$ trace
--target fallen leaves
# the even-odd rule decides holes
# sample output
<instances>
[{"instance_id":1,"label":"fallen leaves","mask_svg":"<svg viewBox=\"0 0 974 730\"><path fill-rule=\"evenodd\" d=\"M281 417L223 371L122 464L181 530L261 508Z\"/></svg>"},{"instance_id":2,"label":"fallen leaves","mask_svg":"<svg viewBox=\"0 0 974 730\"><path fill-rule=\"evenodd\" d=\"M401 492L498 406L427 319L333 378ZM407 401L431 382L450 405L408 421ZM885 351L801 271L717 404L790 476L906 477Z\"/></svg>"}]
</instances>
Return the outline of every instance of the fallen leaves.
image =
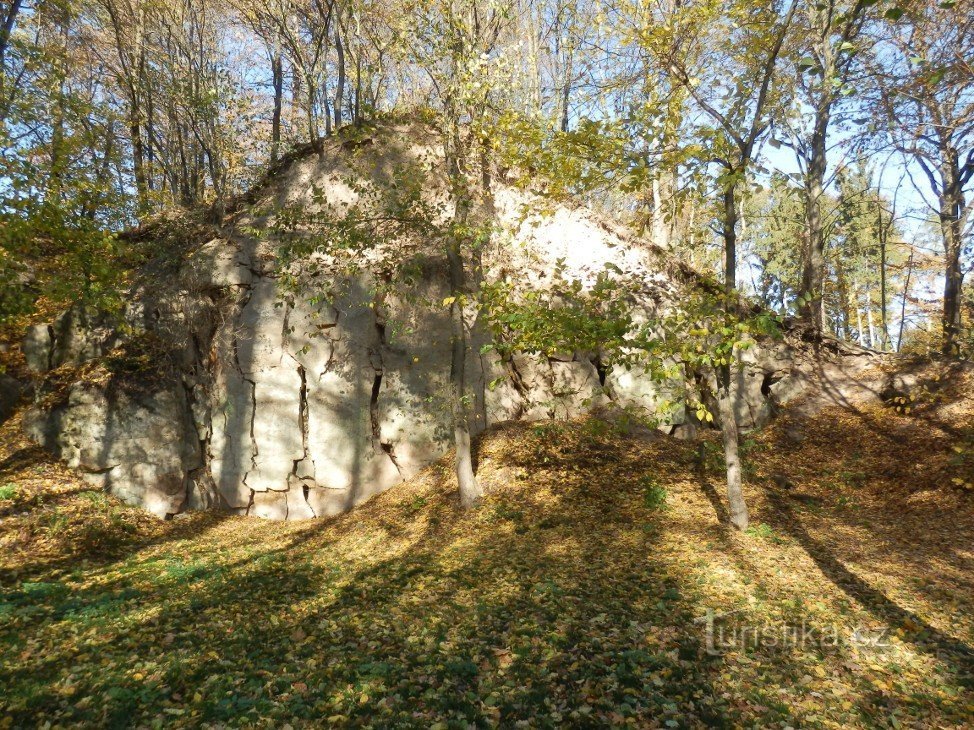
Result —
<instances>
[{"instance_id":1,"label":"fallen leaves","mask_svg":"<svg viewBox=\"0 0 974 730\"><path fill-rule=\"evenodd\" d=\"M160 523L90 491L38 455L1 469L30 513L0 522L0 649L0 724L33 725L41 716L55 725L230 726L312 724L435 727L475 725L705 726L714 724L843 727L893 724L962 727L974 705L960 646L974 644L970 574L964 568L974 532L970 511L958 510L960 493L924 491L921 503L896 480L917 464L904 442L944 456L933 468L946 468L955 449L930 437L905 416L885 411L869 414L901 443L894 450L849 414L826 414L805 424L805 442L783 448L775 427L760 435L751 449L748 492L757 525L753 535L731 534L715 519L722 493L718 476L701 475L693 446L670 440L640 442L586 423L501 426L479 448L479 472L494 488L478 509L464 513L455 506L449 463L439 464L349 516L298 526L206 514ZM818 631L890 631L889 648L748 645L709 655L699 618L709 609L731 612L742 625L781 627L806 622ZM797 488L783 495L761 477L787 470ZM103 524L116 539L86 540L84 523ZM665 511L646 499L647 474L665 497Z\"/></svg>"}]
</instances>

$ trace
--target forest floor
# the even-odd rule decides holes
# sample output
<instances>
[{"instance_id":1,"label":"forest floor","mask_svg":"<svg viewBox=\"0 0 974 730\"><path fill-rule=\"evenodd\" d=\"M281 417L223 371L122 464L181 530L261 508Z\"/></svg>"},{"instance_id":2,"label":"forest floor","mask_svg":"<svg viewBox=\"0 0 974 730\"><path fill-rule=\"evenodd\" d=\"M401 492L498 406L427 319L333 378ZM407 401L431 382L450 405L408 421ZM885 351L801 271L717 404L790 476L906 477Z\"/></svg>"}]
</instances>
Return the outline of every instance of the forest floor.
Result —
<instances>
[{"instance_id":1,"label":"forest floor","mask_svg":"<svg viewBox=\"0 0 974 730\"><path fill-rule=\"evenodd\" d=\"M717 443L642 438L600 421L508 425L492 430L478 444L479 475L490 493L476 509L463 513L456 504L448 460L351 514L327 521L283 523L196 513L162 523L91 489L22 439L13 418L0 428L0 726L296 726L324 723L381 727L558 726L970 727L974 706L974 406L956 394L972 387L968 377L907 414L879 405L784 416L747 442L747 492L754 527L740 535L726 527Z\"/></svg>"}]
</instances>

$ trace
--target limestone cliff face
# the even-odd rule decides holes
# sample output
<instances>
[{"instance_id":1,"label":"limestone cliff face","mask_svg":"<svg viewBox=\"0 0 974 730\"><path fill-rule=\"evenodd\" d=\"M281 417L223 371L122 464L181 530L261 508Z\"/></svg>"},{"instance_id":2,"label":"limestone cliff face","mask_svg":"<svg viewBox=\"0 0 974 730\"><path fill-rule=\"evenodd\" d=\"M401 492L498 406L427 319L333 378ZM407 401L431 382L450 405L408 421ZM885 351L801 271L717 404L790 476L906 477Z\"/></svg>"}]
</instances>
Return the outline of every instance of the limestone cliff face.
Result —
<instances>
[{"instance_id":1,"label":"limestone cliff face","mask_svg":"<svg viewBox=\"0 0 974 730\"><path fill-rule=\"evenodd\" d=\"M59 399L43 401L26 418L27 431L98 485L163 517L189 509L223 509L273 519L299 520L338 514L399 483L445 453L450 446L449 410L446 401L450 356L446 263L435 243L406 245L411 274L392 281L379 264L350 271L338 255L313 254L283 263L280 219L286 209L345 211L362 199L362 182L384 186L413 170L427 169L428 198L435 200L444 183L435 174L438 152L434 146L417 143L415 129L391 128L368 142L368 154L353 153L338 139L292 162L239 206L238 214L165 275L148 273L132 292L123 329L72 310L53 323L30 331L24 352L37 372L105 357L122 343L151 339L162 360L151 376L110 371L102 378L78 378ZM678 303L681 285L670 257L595 219L583 210L546 205L539 199L494 182L492 204L498 227L469 275L490 281L512 276L542 287L560 265L568 277L590 282L609 263L645 281L640 305L646 313ZM509 419L573 418L600 404L653 410L659 387L638 373L603 368L593 356L569 353L552 359L516 355L506 362L483 348L490 336L473 311L466 371L473 398L471 421L474 432ZM787 387L791 361L787 352L758 352L740 376L741 425L760 425L770 416L772 391Z\"/></svg>"}]
</instances>

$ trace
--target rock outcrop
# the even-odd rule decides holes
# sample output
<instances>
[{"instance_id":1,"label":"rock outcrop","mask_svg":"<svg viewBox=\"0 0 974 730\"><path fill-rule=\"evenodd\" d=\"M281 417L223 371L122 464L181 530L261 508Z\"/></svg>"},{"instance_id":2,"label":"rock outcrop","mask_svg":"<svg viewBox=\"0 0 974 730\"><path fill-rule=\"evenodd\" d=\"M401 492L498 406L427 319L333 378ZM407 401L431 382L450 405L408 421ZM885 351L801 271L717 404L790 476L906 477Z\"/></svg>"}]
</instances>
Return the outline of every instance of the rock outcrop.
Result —
<instances>
[{"instance_id":1,"label":"rock outcrop","mask_svg":"<svg viewBox=\"0 0 974 730\"><path fill-rule=\"evenodd\" d=\"M189 509L223 509L267 518L295 520L339 514L413 475L450 448L447 399L450 352L446 263L436 244L374 241L376 251L394 242L409 274L391 280L375 255L372 265L352 270L338 255L315 252L297 258L284 256L282 245L314 230L281 225L287 211L341 212L362 201L363 180L372 190L423 170L426 197L435 202L446 185L436 172L440 152L409 127L394 127L354 144L337 138L296 159L239 204L235 216L218 227L173 269L149 270L132 291L121 328L89 313L71 309L55 322L32 329L23 343L28 364L38 372L112 356L122 342L138 356L139 343L152 342L153 376L126 371L124 364L93 382L79 377L59 399L43 401L24 420L28 432L100 486L163 517ZM495 182L491 201L498 228L469 275L491 281L511 276L543 288L556 268L589 283L608 263L646 282L640 305L648 312L678 302L682 286L670 256L605 224L583 210L546 204L540 199ZM470 405L472 431L509 419L573 418L598 405L654 411L660 387L638 372L602 367L596 357L574 352L547 359L518 354L505 362L485 347L490 336L472 311L466 373L475 402ZM739 379L741 426L761 425L771 416L775 392L788 389L794 357L784 345L751 353ZM685 419L678 409L669 427Z\"/></svg>"}]
</instances>

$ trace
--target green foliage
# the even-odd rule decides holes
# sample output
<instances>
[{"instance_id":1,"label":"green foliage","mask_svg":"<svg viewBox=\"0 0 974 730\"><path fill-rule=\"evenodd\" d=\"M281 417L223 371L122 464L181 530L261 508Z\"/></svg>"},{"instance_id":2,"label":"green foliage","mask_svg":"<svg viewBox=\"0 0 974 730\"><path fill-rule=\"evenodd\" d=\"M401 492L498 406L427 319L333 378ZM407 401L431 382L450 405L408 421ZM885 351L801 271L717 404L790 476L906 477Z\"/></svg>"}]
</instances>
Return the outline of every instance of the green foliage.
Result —
<instances>
[{"instance_id":1,"label":"green foliage","mask_svg":"<svg viewBox=\"0 0 974 730\"><path fill-rule=\"evenodd\" d=\"M654 511L666 510L666 504L667 490L653 477L648 475L641 478L641 483L643 490L643 505L648 509Z\"/></svg>"},{"instance_id":2,"label":"green foliage","mask_svg":"<svg viewBox=\"0 0 974 730\"><path fill-rule=\"evenodd\" d=\"M765 523L761 523L757 525L749 527L745 532L747 535L778 544L782 544L784 541L777 534L771 526Z\"/></svg>"},{"instance_id":3,"label":"green foliage","mask_svg":"<svg viewBox=\"0 0 974 730\"><path fill-rule=\"evenodd\" d=\"M481 305L488 317L498 352L503 358L517 351L549 355L566 351L598 352L602 348L621 347L636 327L632 312L632 303L626 295L626 283L609 269L601 272L591 289L586 289L580 280L567 281L564 277L564 261L559 261L553 274L554 283L551 290L519 290L513 282L483 283L480 293Z\"/></svg>"},{"instance_id":4,"label":"green foliage","mask_svg":"<svg viewBox=\"0 0 974 730\"><path fill-rule=\"evenodd\" d=\"M616 189L631 193L644 183L645 165L632 153L630 131L618 121L582 119L573 130L558 131L542 120L509 110L483 132L492 146L498 164L508 172L509 179L521 188L539 190L551 201L582 197L599 190Z\"/></svg>"},{"instance_id":5,"label":"green foliage","mask_svg":"<svg viewBox=\"0 0 974 730\"><path fill-rule=\"evenodd\" d=\"M0 240L0 321L31 312L38 297L42 296L62 306L79 303L105 310L116 309L120 304L120 287L122 280L119 245L115 235L102 229L97 222L72 217L60 207L47 204L35 205L23 202L15 204L9 199L0 201L0 228L4 233Z\"/></svg>"},{"instance_id":6,"label":"green foliage","mask_svg":"<svg viewBox=\"0 0 974 730\"><path fill-rule=\"evenodd\" d=\"M0 501L12 501L16 498L17 492L17 486L12 483L7 483L0 486Z\"/></svg>"},{"instance_id":7,"label":"green foliage","mask_svg":"<svg viewBox=\"0 0 974 730\"><path fill-rule=\"evenodd\" d=\"M716 475L721 475L725 473L726 469L723 445L717 441L707 440L701 442L698 451L698 467L705 473ZM739 441L739 454L742 476L746 479L753 479L758 475L755 464L757 456L763 448L761 443L752 437L745 437Z\"/></svg>"},{"instance_id":8,"label":"green foliage","mask_svg":"<svg viewBox=\"0 0 974 730\"><path fill-rule=\"evenodd\" d=\"M12 34L5 61L10 65L0 71L0 274L0 324L19 315L31 314L39 297L63 306L81 301L106 309L118 302L118 245L112 232L132 222L129 195L111 178L112 166L120 163L122 149L115 138L118 134L111 100L96 90L97 84L70 83L69 49L63 45L60 34L50 35L51 27L69 23L72 10L67 3L53 2L35 14L36 34Z\"/></svg>"},{"instance_id":9,"label":"green foliage","mask_svg":"<svg viewBox=\"0 0 974 730\"><path fill-rule=\"evenodd\" d=\"M497 350L503 359L516 351L552 355L559 352L597 352L605 366L639 371L694 401L699 420L712 421L713 417L689 390L686 373L701 370L711 373L722 367L737 367L739 353L753 344L760 337L780 337L779 317L767 311L749 312L736 317L725 312L724 299L701 288L690 288L681 298L679 307L668 308L650 318L641 317L636 308L634 293L640 291L641 282L609 263L590 286L565 278L563 262L558 263L549 290L526 290L509 281L483 284L479 298ZM661 408L673 408L678 399L661 402Z\"/></svg>"}]
</instances>

